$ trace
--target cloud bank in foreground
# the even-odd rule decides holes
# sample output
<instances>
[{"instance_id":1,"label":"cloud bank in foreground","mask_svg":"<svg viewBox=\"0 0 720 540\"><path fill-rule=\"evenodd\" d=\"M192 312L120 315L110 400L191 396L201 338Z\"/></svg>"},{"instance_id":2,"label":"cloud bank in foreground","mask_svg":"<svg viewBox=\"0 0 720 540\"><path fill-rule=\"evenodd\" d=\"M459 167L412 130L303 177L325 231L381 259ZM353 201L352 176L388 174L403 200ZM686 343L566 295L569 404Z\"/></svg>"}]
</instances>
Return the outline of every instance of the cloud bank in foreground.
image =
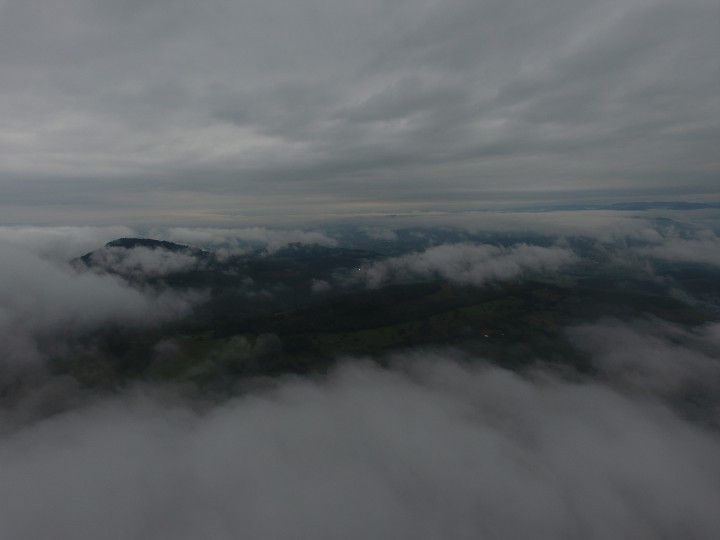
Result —
<instances>
[{"instance_id":1,"label":"cloud bank in foreground","mask_svg":"<svg viewBox=\"0 0 720 540\"><path fill-rule=\"evenodd\" d=\"M0 242L10 244L14 247L37 254L43 258L60 262L64 262L96 249L109 241L124 237L136 236L136 232L125 226L104 226L100 227L84 226L59 226L49 227L27 226L0 226Z\"/></svg>"},{"instance_id":2,"label":"cloud bank in foreground","mask_svg":"<svg viewBox=\"0 0 720 540\"><path fill-rule=\"evenodd\" d=\"M0 441L0 529L7 538L265 538L382 538L405 539L550 538L717 538L720 533L720 455L718 434L687 422L652 398L619 392L604 384L567 382L542 371L526 377L486 365L464 366L443 355L424 354L399 359L407 367L387 370L364 364L345 365L325 381L289 380L270 391L257 391L200 415L186 405L140 391L47 419L9 434Z\"/></svg>"},{"instance_id":3,"label":"cloud bank in foreground","mask_svg":"<svg viewBox=\"0 0 720 540\"><path fill-rule=\"evenodd\" d=\"M575 255L569 250L559 247L544 247L521 244L509 247L480 244L461 243L435 246L423 251L377 261L363 266L352 276L352 280L364 282L369 288L376 288L390 281L420 278L440 277L452 282L469 285L481 285L489 281L512 279L529 272L538 272L555 270L576 260Z\"/></svg>"},{"instance_id":4,"label":"cloud bank in foreground","mask_svg":"<svg viewBox=\"0 0 720 540\"><path fill-rule=\"evenodd\" d=\"M368 538L416 539L547 538L651 539L660 537L710 539L720 538L720 406L720 328L716 323L690 329L656 321L622 322L612 320L577 325L567 331L574 345L591 357L596 379L565 378L539 365L521 375L448 351L403 353L386 370L353 358L323 379L284 379L213 406L146 384L110 395L80 388L66 377L50 377L3 402L0 411L0 537L93 539ZM114 231L94 229L61 232L53 245L51 231L13 229L14 240L0 246L0 367L7 376L10 366L41 362L40 338L109 323L146 324L184 312L193 299L132 288L117 277L78 272L54 260ZM441 277L457 283L478 284L561 267L576 260L572 252L559 246L447 244L370 264L358 272L369 286L407 277ZM662 246L665 237L641 234L653 246ZM223 244L226 232L199 231ZM254 237L269 247L273 239L260 230ZM231 345L250 347L243 337ZM317 280L318 293L330 285ZM277 346L268 336L265 347Z\"/></svg>"}]
</instances>

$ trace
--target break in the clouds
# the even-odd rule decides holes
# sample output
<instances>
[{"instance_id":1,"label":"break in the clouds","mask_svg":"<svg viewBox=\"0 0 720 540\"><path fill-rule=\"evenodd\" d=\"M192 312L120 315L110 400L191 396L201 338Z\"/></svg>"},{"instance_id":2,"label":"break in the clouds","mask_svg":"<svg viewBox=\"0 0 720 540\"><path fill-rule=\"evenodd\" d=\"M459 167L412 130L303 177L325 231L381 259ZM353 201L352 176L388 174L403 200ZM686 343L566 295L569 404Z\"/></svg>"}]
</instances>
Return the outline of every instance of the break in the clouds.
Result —
<instances>
[{"instance_id":1,"label":"break in the clouds","mask_svg":"<svg viewBox=\"0 0 720 540\"><path fill-rule=\"evenodd\" d=\"M649 396L616 391L611 385L566 381L542 370L523 376L477 362L472 366L458 364L447 354L417 354L395 359L406 366L389 371L361 363L347 364L325 381L283 381L272 391L256 391L200 414L189 404L144 390L106 400L10 431L0 439L0 530L7 538L155 538L159 539L230 538L534 539L545 538L652 539L660 537L710 539L720 536L720 440L715 432L686 420Z\"/></svg>"},{"instance_id":2,"label":"break in the clouds","mask_svg":"<svg viewBox=\"0 0 720 540\"><path fill-rule=\"evenodd\" d=\"M600 187L665 188L716 190L718 131L718 5L712 0L543 0L538 2L453 0L340 2L259 0L225 1L5 0L0 3L0 181L4 222L62 220L71 209L83 221L130 220L218 222L265 213L286 216L307 207L314 213L371 212L383 204L400 208L449 202L466 206L480 201L483 190L587 189Z\"/></svg>"},{"instance_id":3,"label":"break in the clouds","mask_svg":"<svg viewBox=\"0 0 720 540\"><path fill-rule=\"evenodd\" d=\"M490 281L515 279L527 273L557 270L561 267L576 261L576 256L570 251L561 247L544 247L522 244L510 247L466 243L462 244L447 244L431 247L424 251L393 257L363 265L352 274L350 280L364 282L369 288L377 288L389 282L398 280L423 279L438 277L455 283L469 285L481 285Z\"/></svg>"}]
</instances>

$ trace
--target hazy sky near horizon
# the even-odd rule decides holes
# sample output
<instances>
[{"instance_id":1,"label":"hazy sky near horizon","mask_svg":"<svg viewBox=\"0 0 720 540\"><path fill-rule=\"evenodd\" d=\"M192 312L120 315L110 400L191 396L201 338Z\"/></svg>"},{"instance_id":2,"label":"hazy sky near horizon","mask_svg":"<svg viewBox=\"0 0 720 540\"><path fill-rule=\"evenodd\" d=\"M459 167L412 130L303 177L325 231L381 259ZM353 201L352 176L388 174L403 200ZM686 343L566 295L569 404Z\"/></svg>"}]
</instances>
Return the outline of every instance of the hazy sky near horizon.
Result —
<instances>
[{"instance_id":1,"label":"hazy sky near horizon","mask_svg":"<svg viewBox=\"0 0 720 540\"><path fill-rule=\"evenodd\" d=\"M4 223L157 221L222 223L243 216L315 212L321 204L328 213L429 209L434 204L461 209L516 193L552 199L554 193L597 189L707 193L717 192L720 169L720 7L715 0L396 0L338 1L226 0L0 0L0 212Z\"/></svg>"}]
</instances>

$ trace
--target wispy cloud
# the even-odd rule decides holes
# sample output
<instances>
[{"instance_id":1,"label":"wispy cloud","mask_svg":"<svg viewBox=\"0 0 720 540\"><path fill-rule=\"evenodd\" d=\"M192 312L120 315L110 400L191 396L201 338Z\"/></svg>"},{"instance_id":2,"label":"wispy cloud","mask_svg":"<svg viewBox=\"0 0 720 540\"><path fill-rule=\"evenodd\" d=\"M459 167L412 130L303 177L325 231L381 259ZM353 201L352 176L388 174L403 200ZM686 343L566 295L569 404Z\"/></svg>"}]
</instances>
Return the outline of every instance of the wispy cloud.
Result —
<instances>
[{"instance_id":1,"label":"wispy cloud","mask_svg":"<svg viewBox=\"0 0 720 540\"><path fill-rule=\"evenodd\" d=\"M363 282L371 289L392 281L414 279L442 278L455 283L471 285L481 285L490 281L514 279L528 273L556 270L563 266L576 261L576 256L569 250L559 247L542 247L523 244L510 247L503 247L479 244L446 244L429 248L424 251L389 258L364 265L351 274L350 280Z\"/></svg>"},{"instance_id":2,"label":"wispy cloud","mask_svg":"<svg viewBox=\"0 0 720 540\"><path fill-rule=\"evenodd\" d=\"M275 229L260 227L238 228L229 229L225 228L199 228L177 227L178 228L158 229L153 231L156 236L174 241L187 242L202 246L213 247L222 252L243 252L250 248L259 246L273 253L291 244L317 245L331 247L337 245L337 240L318 230L280 229Z\"/></svg>"},{"instance_id":3,"label":"wispy cloud","mask_svg":"<svg viewBox=\"0 0 720 540\"><path fill-rule=\"evenodd\" d=\"M716 266L720 266L720 237L709 231L705 231L700 237L690 238L671 237L666 239L658 245L647 247L639 248L635 251L643 256L666 261L707 264Z\"/></svg>"},{"instance_id":4,"label":"wispy cloud","mask_svg":"<svg viewBox=\"0 0 720 540\"><path fill-rule=\"evenodd\" d=\"M134 324L153 324L185 314L201 296L191 292L180 294L171 291L139 290L112 276L75 272L68 264L49 261L36 254L12 244L0 243L4 261L0 268L0 363L4 376L13 374L14 370L42 366L43 357L37 346L39 338L61 341L68 335L109 323Z\"/></svg>"}]
</instances>

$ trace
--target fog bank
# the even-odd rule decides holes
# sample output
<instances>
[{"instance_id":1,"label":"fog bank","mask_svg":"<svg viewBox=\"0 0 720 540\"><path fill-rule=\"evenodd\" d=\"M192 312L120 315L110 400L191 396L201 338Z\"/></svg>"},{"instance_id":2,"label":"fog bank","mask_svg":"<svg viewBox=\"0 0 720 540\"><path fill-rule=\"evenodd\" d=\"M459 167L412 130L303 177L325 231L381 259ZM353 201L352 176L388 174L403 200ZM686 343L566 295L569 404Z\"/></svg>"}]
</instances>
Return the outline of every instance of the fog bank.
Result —
<instances>
[{"instance_id":1,"label":"fog bank","mask_svg":"<svg viewBox=\"0 0 720 540\"><path fill-rule=\"evenodd\" d=\"M214 538L391 538L395 539L504 538L716 538L720 533L720 441L716 434L681 419L659 402L593 383L570 383L541 370L526 378L482 363L472 368L455 363L449 355L423 353L396 359L402 366L390 371L362 363L346 364L326 381L288 380L272 390L256 391L201 415L186 404L139 391L25 427L0 441L0 527L7 538Z\"/></svg>"}]
</instances>

